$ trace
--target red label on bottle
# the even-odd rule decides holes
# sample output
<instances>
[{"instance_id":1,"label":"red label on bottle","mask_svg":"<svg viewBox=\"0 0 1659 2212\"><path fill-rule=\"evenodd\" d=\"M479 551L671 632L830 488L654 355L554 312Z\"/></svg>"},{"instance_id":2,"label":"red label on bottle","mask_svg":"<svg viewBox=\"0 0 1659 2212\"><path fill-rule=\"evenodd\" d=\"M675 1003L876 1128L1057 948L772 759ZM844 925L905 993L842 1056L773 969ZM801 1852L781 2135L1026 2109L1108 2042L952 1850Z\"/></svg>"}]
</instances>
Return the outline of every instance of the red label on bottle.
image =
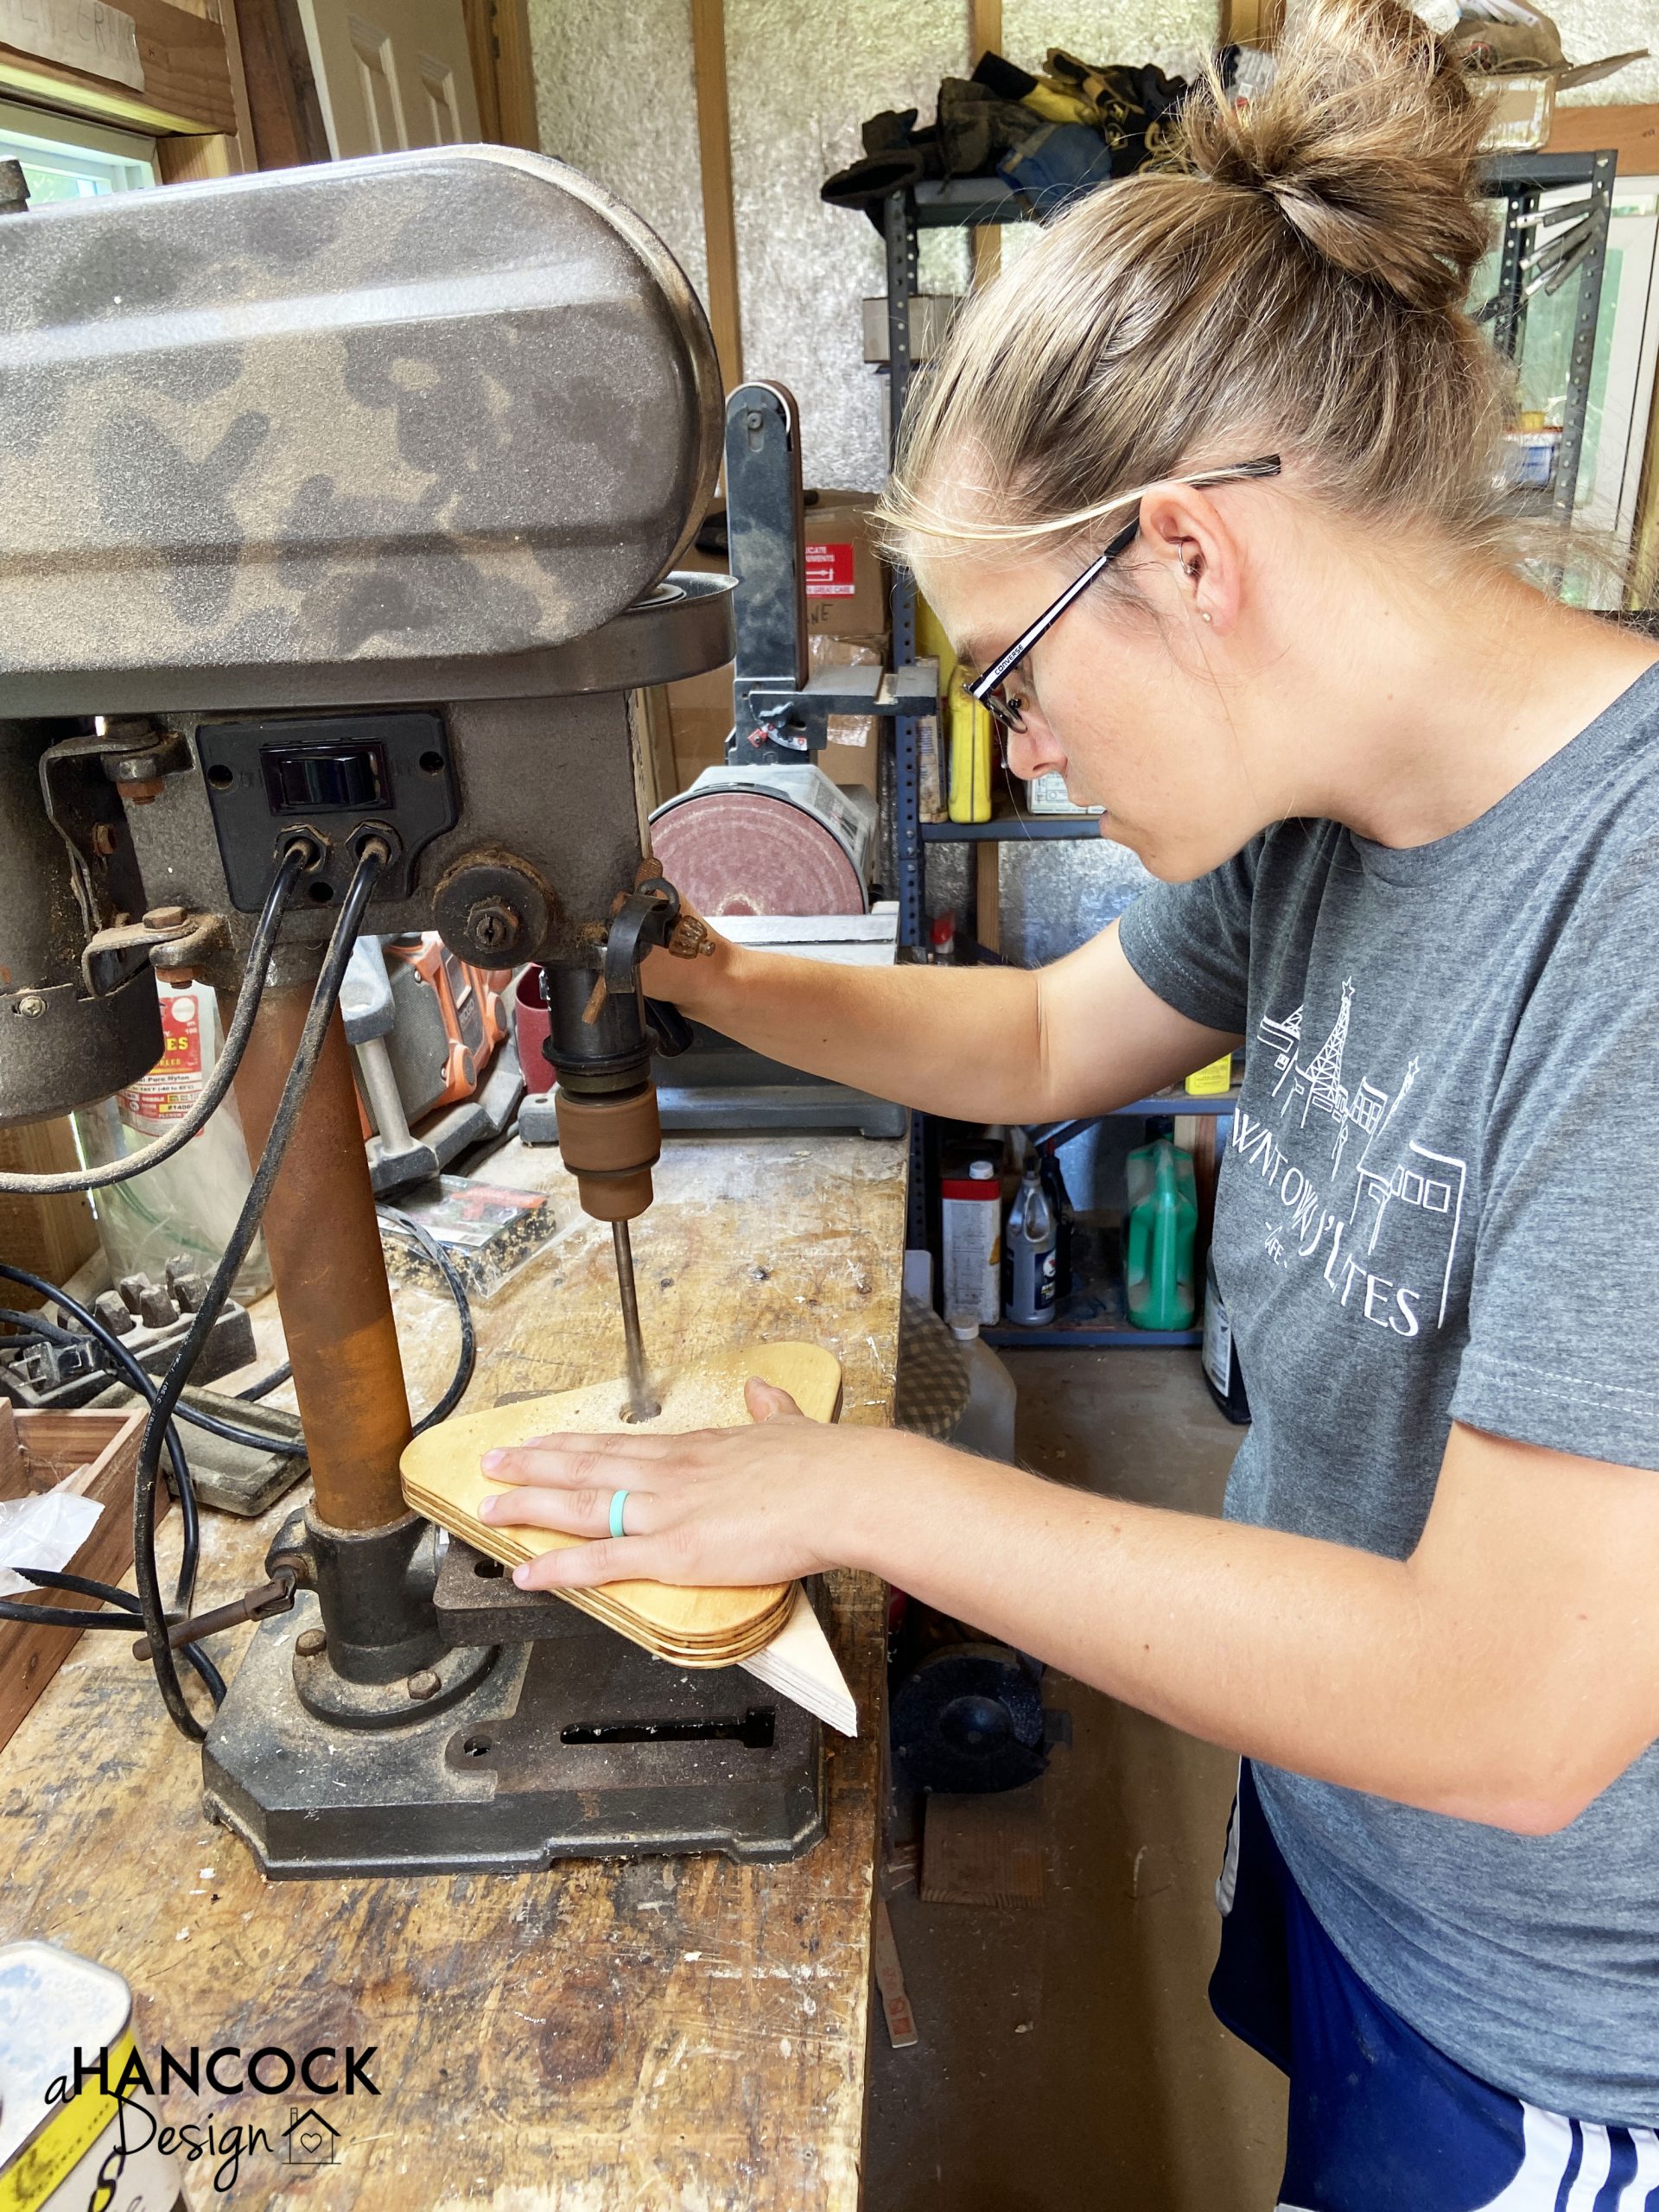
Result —
<instances>
[{"instance_id":1,"label":"red label on bottle","mask_svg":"<svg viewBox=\"0 0 1659 2212\"><path fill-rule=\"evenodd\" d=\"M200 1091L202 1074L202 1054L198 1003L192 994L183 992L162 997L160 1009L163 1048L162 1058L137 1084L116 1094L118 1108L124 1116L152 1122L175 1121L186 1116Z\"/></svg>"}]
</instances>

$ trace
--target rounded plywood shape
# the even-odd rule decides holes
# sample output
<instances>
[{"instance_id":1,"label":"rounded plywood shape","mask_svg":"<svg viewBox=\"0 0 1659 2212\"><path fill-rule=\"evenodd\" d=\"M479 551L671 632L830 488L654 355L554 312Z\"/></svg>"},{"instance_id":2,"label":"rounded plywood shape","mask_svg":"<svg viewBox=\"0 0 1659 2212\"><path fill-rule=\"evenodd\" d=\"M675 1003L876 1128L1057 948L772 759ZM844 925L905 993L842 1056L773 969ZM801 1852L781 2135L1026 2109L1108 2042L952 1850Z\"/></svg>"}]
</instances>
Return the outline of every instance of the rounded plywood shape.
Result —
<instances>
[{"instance_id":1,"label":"rounded plywood shape","mask_svg":"<svg viewBox=\"0 0 1659 2212\"><path fill-rule=\"evenodd\" d=\"M552 1434L618 1433L628 1429L626 1382L610 1381L452 1418L411 1440L400 1460L404 1492L411 1507L508 1567L591 1540L531 1526L485 1522L478 1516L484 1497L513 1490L485 1476L479 1461L490 1450L521 1446ZM793 1585L776 1583L756 1588L691 1588L630 1580L556 1593L658 1655L684 1666L730 1665L762 1649L788 1618L793 1602ZM640 1430L668 1434L748 1425L743 1384L754 1376L788 1391L808 1418L833 1421L839 1409L842 1367L834 1355L812 1344L783 1343L752 1346L690 1365L661 1386L661 1412Z\"/></svg>"}]
</instances>

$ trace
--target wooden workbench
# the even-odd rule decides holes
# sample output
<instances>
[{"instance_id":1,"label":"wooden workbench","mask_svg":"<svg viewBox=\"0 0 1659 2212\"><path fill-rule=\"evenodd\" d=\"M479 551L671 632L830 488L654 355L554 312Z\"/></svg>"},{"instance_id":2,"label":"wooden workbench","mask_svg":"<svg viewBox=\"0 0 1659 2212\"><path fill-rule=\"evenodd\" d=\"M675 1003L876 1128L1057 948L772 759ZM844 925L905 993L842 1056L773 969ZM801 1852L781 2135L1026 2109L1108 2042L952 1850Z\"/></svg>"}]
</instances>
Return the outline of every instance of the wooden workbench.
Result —
<instances>
[{"instance_id":1,"label":"wooden workbench","mask_svg":"<svg viewBox=\"0 0 1659 2212\"><path fill-rule=\"evenodd\" d=\"M561 1863L542 1875L264 1883L239 1841L201 1817L198 1752L175 1732L124 1636L87 1636L0 1758L0 1940L44 1936L119 1969L136 1992L139 2050L372 2045L378 2094L320 2104L340 2133L334 2164L296 2166L282 2155L292 2097L168 2095L168 2120L264 2126L276 2149L245 2158L232 2190L214 2195L208 2159L186 2170L189 2202L361 2212L483 2204L512 2212L610 2212L610 2208L850 2212L858 2199L882 1679L882 1593L867 1576L833 1576L833 1638L863 1720L855 1743L832 1736L828 1840L792 1866L741 1869L720 1858ZM645 1344L662 1363L760 1338L810 1338L844 1362L844 1421L878 1426L892 1414L904 1225L905 1146L852 1137L671 1140L634 1241ZM548 1188L562 1230L551 1247L477 1309L480 1355L468 1407L619 1373L623 1361L607 1233L581 1217L556 1154L513 1146L491 1161L488 1180ZM285 1505L256 1523L208 1515L198 1603L213 1604L261 1579L263 1550ZM399 1324L416 1408L435 1396L454 1363L454 1315L442 1299L400 1288Z\"/></svg>"}]
</instances>

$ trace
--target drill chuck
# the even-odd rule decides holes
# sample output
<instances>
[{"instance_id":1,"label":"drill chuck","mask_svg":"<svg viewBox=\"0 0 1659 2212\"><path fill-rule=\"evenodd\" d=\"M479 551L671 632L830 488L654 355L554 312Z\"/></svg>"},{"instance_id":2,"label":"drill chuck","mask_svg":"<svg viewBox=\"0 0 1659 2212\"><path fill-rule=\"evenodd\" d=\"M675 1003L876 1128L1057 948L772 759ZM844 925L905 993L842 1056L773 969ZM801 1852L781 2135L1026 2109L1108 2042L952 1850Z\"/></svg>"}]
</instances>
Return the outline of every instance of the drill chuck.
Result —
<instances>
[{"instance_id":1,"label":"drill chuck","mask_svg":"<svg viewBox=\"0 0 1659 2212\"><path fill-rule=\"evenodd\" d=\"M655 1086L648 1082L630 1093L575 1094L561 1080L554 1096L563 1165L575 1176L582 1207L594 1219L613 1223L633 1219L649 1209L653 1195L652 1170L661 1154L661 1130Z\"/></svg>"}]
</instances>

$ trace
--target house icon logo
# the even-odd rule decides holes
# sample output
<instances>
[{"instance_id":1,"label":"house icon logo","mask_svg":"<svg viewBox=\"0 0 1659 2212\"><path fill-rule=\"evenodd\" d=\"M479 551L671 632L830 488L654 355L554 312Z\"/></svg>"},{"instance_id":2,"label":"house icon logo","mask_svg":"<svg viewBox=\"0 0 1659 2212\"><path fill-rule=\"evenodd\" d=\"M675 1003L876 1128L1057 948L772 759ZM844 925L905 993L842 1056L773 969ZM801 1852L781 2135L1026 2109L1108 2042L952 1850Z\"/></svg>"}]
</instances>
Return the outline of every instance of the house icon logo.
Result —
<instances>
[{"instance_id":1,"label":"house icon logo","mask_svg":"<svg viewBox=\"0 0 1659 2212\"><path fill-rule=\"evenodd\" d=\"M290 2164L315 2165L334 2163L340 2132L313 2107L290 2107L290 2121L283 2132L286 2156Z\"/></svg>"}]
</instances>

